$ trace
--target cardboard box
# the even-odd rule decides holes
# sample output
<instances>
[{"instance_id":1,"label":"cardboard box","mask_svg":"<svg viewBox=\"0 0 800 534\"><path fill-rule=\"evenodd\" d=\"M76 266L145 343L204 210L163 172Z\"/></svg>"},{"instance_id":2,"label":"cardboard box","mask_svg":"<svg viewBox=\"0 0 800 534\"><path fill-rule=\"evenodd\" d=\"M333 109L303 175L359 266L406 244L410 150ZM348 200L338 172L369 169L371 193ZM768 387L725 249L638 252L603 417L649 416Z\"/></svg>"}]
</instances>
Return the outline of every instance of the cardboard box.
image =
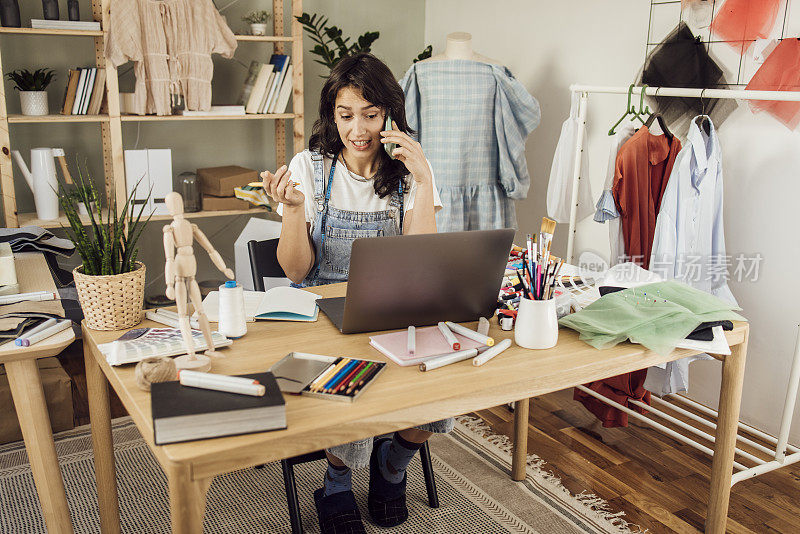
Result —
<instances>
[{"instance_id":1,"label":"cardboard box","mask_svg":"<svg viewBox=\"0 0 800 534\"><path fill-rule=\"evenodd\" d=\"M222 166L217 167L197 169L197 177L203 194L219 197L234 197L234 187L242 187L251 182L260 181L259 175L257 171L239 166Z\"/></svg>"},{"instance_id":2,"label":"cardboard box","mask_svg":"<svg viewBox=\"0 0 800 534\"><path fill-rule=\"evenodd\" d=\"M53 432L68 430L74 428L73 417L73 408L71 382L70 378L61 366L57 358L52 357L37 360L50 420ZM0 444L22 440L22 436L12 397L7 375L4 366L0 366Z\"/></svg>"},{"instance_id":3,"label":"cardboard box","mask_svg":"<svg viewBox=\"0 0 800 534\"><path fill-rule=\"evenodd\" d=\"M249 209L252 205L250 202L233 197L221 197L202 194L202 209L205 211L215 211L234 210Z\"/></svg>"}]
</instances>

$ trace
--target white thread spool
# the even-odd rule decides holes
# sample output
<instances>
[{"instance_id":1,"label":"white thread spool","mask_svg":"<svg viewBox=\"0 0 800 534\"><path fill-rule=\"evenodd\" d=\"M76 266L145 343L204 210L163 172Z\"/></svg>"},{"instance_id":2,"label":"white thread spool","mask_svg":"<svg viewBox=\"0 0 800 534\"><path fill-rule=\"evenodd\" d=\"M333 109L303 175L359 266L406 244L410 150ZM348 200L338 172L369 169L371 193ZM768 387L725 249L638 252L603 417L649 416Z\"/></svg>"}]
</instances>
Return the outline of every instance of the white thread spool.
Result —
<instances>
[{"instance_id":1,"label":"white thread spool","mask_svg":"<svg viewBox=\"0 0 800 534\"><path fill-rule=\"evenodd\" d=\"M225 284L219 287L219 316L218 331L223 335L229 338L237 338L246 334L247 330L245 313L244 309L243 286L237 286L236 281L227 281Z\"/></svg>"}]
</instances>

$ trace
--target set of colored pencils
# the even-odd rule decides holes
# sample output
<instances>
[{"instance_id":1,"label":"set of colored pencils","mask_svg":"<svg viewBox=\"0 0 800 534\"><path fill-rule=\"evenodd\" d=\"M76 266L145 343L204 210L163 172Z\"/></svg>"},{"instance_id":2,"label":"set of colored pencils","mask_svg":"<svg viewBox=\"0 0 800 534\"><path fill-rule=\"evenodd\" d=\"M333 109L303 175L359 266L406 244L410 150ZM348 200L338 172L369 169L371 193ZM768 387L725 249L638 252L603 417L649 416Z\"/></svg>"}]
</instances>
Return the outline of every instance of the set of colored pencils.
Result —
<instances>
[{"instance_id":1,"label":"set of colored pencils","mask_svg":"<svg viewBox=\"0 0 800 534\"><path fill-rule=\"evenodd\" d=\"M365 386L369 383L385 363L381 362L362 360L350 358L340 358L334 362L307 387L310 392L338 395L355 396Z\"/></svg>"},{"instance_id":2,"label":"set of colored pencils","mask_svg":"<svg viewBox=\"0 0 800 534\"><path fill-rule=\"evenodd\" d=\"M556 223L551 219L543 217L541 228L538 237L527 234L527 250L522 252L523 264L523 273L518 273L524 287L523 291L526 297L533 300L546 300L552 298L556 278L564 262L559 258L550 255L551 245Z\"/></svg>"}]
</instances>

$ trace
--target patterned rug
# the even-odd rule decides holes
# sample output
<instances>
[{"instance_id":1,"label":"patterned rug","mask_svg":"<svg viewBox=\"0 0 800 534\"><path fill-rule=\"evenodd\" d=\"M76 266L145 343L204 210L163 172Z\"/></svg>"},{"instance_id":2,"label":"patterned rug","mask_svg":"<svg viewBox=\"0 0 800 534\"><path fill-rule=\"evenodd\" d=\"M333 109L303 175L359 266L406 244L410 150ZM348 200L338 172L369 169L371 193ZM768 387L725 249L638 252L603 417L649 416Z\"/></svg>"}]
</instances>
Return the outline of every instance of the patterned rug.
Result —
<instances>
[{"instance_id":1,"label":"patterned rug","mask_svg":"<svg viewBox=\"0 0 800 534\"><path fill-rule=\"evenodd\" d=\"M517 483L509 480L511 443L505 436L496 435L479 419L462 416L451 435L435 435L431 440L432 461L437 478L440 508L428 508L420 461L416 458L409 467L408 495L410 518L405 524L390 530L399 533L528 533L551 534L640 532L638 528L624 521L621 513L612 513L601 499L589 494L571 495L555 476L547 472L543 461L534 455L529 455L527 480ZM211 533L273 533L290 531L279 462L260 469L247 469L217 477L209 490L204 531ZM169 533L170 529L167 486L165 477L131 420L123 418L114 421L113 427L122 527L125 533ZM85 426L56 435L56 445L75 531L79 533L100 533L89 427ZM27 457L22 442L0 446L0 532L33 534L46 532ZM321 484L324 465L321 461L295 467L305 531L311 533L319 532L311 492ZM369 533L385 531L369 522L366 511L368 470L361 470L354 475L354 489Z\"/></svg>"}]
</instances>

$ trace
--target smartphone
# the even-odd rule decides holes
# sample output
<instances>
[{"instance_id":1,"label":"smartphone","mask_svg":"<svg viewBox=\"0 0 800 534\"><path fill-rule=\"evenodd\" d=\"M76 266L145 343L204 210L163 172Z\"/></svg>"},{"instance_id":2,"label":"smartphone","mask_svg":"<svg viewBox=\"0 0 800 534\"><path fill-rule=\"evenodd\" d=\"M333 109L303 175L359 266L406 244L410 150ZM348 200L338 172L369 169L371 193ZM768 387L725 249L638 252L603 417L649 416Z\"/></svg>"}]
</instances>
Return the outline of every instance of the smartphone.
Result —
<instances>
[{"instance_id":1,"label":"smartphone","mask_svg":"<svg viewBox=\"0 0 800 534\"><path fill-rule=\"evenodd\" d=\"M398 145L395 143L385 143L384 148L388 155L393 158L394 156L392 155L393 151ZM388 112L386 116L386 121L384 129L387 131L392 129L392 121L391 116Z\"/></svg>"}]
</instances>

